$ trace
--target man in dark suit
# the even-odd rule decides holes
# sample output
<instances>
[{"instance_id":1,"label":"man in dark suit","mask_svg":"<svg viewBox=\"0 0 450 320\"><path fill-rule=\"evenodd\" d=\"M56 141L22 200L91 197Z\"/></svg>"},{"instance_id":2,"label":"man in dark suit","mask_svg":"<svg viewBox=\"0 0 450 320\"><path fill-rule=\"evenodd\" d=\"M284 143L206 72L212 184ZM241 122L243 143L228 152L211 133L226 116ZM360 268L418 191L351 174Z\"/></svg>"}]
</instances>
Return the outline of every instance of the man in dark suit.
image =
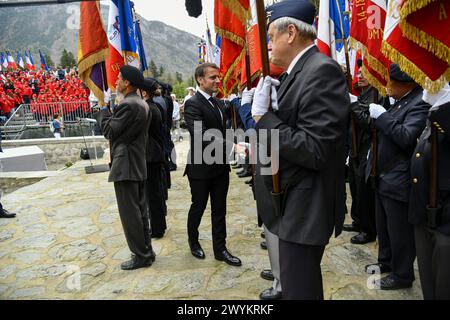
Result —
<instances>
[{"instance_id":1,"label":"man in dark suit","mask_svg":"<svg viewBox=\"0 0 450 320\"><path fill-rule=\"evenodd\" d=\"M444 300L450 300L450 88L448 85L437 94L424 93L423 100L434 106L430 110L427 126L420 138L411 160L411 175L416 182L412 184L409 208L409 222L415 226L415 240L420 279L424 299L429 300L433 299ZM430 140L432 126L436 126L437 136L437 172L438 178L437 209L426 208L431 204L430 197L430 169L432 148Z\"/></svg>"},{"instance_id":2,"label":"man in dark suit","mask_svg":"<svg viewBox=\"0 0 450 320\"><path fill-rule=\"evenodd\" d=\"M326 246L334 230L338 236L341 232L345 213L345 133L347 129L350 107L349 95L344 75L338 64L333 60L320 53L314 43L316 36L316 30L314 26L315 8L309 1L303 0L278 2L266 9L268 21L268 35L270 42L272 63L287 70L278 91L274 87L279 83L268 77L262 79L258 85L252 107L252 115L256 122L258 133L267 132L271 141L271 130L278 131L278 140L271 142L272 158L278 154L280 188L283 192L282 211L278 213L272 201L272 177L266 174L268 170L261 164L257 164L256 195L258 211L266 227L279 238L280 277L284 299L323 299L323 289L320 263ZM269 111L270 101L273 111ZM279 149L272 144L278 143Z\"/></svg>"},{"instance_id":3,"label":"man in dark suit","mask_svg":"<svg viewBox=\"0 0 450 320\"><path fill-rule=\"evenodd\" d=\"M151 245L149 221L145 192L145 181L147 177L146 156L145 158L149 127L152 119L147 105L137 94L137 89L143 84L144 78L139 69L131 66L122 66L117 82L117 92L125 97L112 113L105 107L95 115L105 137L112 142L112 163L108 182L114 182L116 196L120 217L129 248L133 254L131 260L121 264L122 270L130 270L150 266L156 258Z\"/></svg>"},{"instance_id":4,"label":"man in dark suit","mask_svg":"<svg viewBox=\"0 0 450 320\"><path fill-rule=\"evenodd\" d=\"M398 65L392 64L390 70L390 82L388 90L389 96L397 100L387 111L383 106L376 104L370 104L370 114L378 133L377 168L378 184L376 192L376 221L379 249L377 264L366 266L366 272L371 273L377 271L390 274L377 281L376 285L383 290L393 290L411 287L414 279L413 263L416 255L415 251L413 226L408 222L408 205L410 197L411 183L415 183L410 174L410 161L417 143L418 139L426 124L426 117L430 106L422 100L422 88L410 77L405 73L401 71ZM370 174L371 165L366 168L366 176ZM373 155L371 150L368 163L371 163Z\"/></svg>"},{"instance_id":5,"label":"man in dark suit","mask_svg":"<svg viewBox=\"0 0 450 320\"><path fill-rule=\"evenodd\" d=\"M356 244L364 244L375 241L376 237L375 208L375 194L373 189L370 184L366 179L365 175L367 164L367 158L371 145L371 134L369 105L375 101L375 97L376 89L369 85L369 84L360 70L357 75L358 79L358 89L361 91L358 97L351 95L352 102L351 106L352 112L352 116L355 122L355 126L350 126L349 137L352 137L354 128L356 133L356 147L352 146L352 152L356 148L357 153L355 158L350 151L349 158L349 173L350 187L352 199L351 214L353 221L352 225L344 225L343 231L359 231L359 233L351 238L351 243ZM360 59L358 63L361 68L362 64ZM352 144L354 140L350 138ZM354 230L356 225L357 230Z\"/></svg>"},{"instance_id":6,"label":"man in dark suit","mask_svg":"<svg viewBox=\"0 0 450 320\"><path fill-rule=\"evenodd\" d=\"M215 64L207 63L198 66L195 71L195 78L199 89L193 97L186 101L185 110L185 121L191 137L191 147L186 168L184 174L188 176L192 198L192 203L189 211L187 224L190 250L193 256L200 259L205 259L205 254L200 245L198 228L209 198L211 199L212 234L214 255L216 260L223 261L233 266L241 266L241 260L231 255L226 247L226 202L229 183L229 166L226 162L227 146L225 142L226 116L222 103L211 96L218 91L220 82L219 75L219 69ZM208 137L204 133L209 130L212 135ZM208 155L215 159L207 159ZM214 147L211 153L206 153Z\"/></svg>"},{"instance_id":7,"label":"man in dark suit","mask_svg":"<svg viewBox=\"0 0 450 320\"><path fill-rule=\"evenodd\" d=\"M158 86L158 82L154 79L150 78L145 78L142 90L142 97L147 103L152 116L150 125L146 156L147 166L147 200L150 213L151 231L152 238L163 238L167 226L166 221L167 209L166 205L167 195L167 186L165 172L165 164L166 160L164 156L163 144L164 134L161 114L153 99L154 94Z\"/></svg>"}]
</instances>

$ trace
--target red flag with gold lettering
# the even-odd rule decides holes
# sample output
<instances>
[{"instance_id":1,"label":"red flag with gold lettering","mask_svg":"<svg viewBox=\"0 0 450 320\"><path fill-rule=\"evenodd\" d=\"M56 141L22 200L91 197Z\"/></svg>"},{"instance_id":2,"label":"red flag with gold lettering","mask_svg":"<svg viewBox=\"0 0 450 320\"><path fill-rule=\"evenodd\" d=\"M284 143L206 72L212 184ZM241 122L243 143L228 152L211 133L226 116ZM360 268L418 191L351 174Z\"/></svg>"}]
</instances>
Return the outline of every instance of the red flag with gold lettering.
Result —
<instances>
[{"instance_id":1,"label":"red flag with gold lettering","mask_svg":"<svg viewBox=\"0 0 450 320\"><path fill-rule=\"evenodd\" d=\"M352 15L350 33L350 44L356 50L361 52L369 68L363 68L363 72L369 83L377 89L382 95L386 95L386 85L389 80L389 70L391 62L382 52L382 46L384 29L386 17L386 0L354 0L352 7ZM377 74L367 74L374 70Z\"/></svg>"}]
</instances>

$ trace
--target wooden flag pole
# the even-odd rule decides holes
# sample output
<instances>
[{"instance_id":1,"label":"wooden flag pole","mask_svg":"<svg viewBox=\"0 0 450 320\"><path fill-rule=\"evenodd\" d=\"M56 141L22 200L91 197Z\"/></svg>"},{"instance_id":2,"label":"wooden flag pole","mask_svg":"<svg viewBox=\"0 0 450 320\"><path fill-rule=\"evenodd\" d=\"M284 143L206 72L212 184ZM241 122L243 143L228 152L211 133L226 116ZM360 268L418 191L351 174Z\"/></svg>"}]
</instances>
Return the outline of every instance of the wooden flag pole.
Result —
<instances>
[{"instance_id":1,"label":"wooden flag pole","mask_svg":"<svg viewBox=\"0 0 450 320\"><path fill-rule=\"evenodd\" d=\"M264 77L270 75L270 66L268 56L268 52L266 22L266 18L264 4L264 0L256 0L256 6L257 16L259 35L261 54L262 68L262 73ZM273 164L278 164L278 154L271 153L272 172L273 194L275 195L279 195L281 191L279 175L277 170L278 166Z\"/></svg>"}]
</instances>

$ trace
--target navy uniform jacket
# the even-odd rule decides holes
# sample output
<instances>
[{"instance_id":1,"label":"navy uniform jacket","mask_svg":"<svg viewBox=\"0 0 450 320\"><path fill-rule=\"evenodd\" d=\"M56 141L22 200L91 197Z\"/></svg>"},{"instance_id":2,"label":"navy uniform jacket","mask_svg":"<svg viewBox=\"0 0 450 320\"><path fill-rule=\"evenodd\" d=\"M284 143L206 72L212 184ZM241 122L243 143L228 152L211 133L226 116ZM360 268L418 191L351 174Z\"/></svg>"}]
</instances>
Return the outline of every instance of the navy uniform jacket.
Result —
<instances>
[{"instance_id":1,"label":"navy uniform jacket","mask_svg":"<svg viewBox=\"0 0 450 320\"><path fill-rule=\"evenodd\" d=\"M418 86L415 89L397 101L389 110L378 117L374 123L378 131L378 150L377 169L379 177L379 184L378 191L380 195L402 202L409 203L409 198L411 185L410 166L410 160L415 148L417 144L417 140L425 127L427 115L430 105L422 101L422 88ZM368 177L371 167L369 164L366 169L366 174ZM368 162L371 163L371 154Z\"/></svg>"},{"instance_id":2,"label":"navy uniform jacket","mask_svg":"<svg viewBox=\"0 0 450 320\"><path fill-rule=\"evenodd\" d=\"M146 161L149 163L165 163L165 159L163 145L164 147L163 138L163 126L161 113L155 103L151 100L147 100L147 105L148 104L151 115L151 123L149 128L148 145L147 143Z\"/></svg>"},{"instance_id":3,"label":"navy uniform jacket","mask_svg":"<svg viewBox=\"0 0 450 320\"><path fill-rule=\"evenodd\" d=\"M426 207L429 203L429 196L431 144L429 140L431 131L430 122L428 122L427 126L420 138L419 142L411 159L411 175L414 180L412 186L411 191L409 211L409 222L415 225L426 224L427 218L427 214ZM438 148L439 152L438 169L439 196L438 201L442 207L444 217L450 220L450 103L446 103L430 113L431 122L436 122L440 125L441 129L438 135ZM443 223L437 230L450 236L450 223Z\"/></svg>"},{"instance_id":4,"label":"navy uniform jacket","mask_svg":"<svg viewBox=\"0 0 450 320\"><path fill-rule=\"evenodd\" d=\"M266 129L279 129L279 172L281 189L286 191L285 209L283 217L276 217L270 193L272 189L272 176L261 174L262 165L258 163L255 189L258 211L266 227L282 240L305 245L327 245L334 229L337 236L341 233L345 214L345 142L350 110L349 94L345 78L338 64L318 51L316 46L304 53L277 91L279 109L275 112L268 111L256 125L257 130ZM287 187L295 174L303 176L296 185Z\"/></svg>"},{"instance_id":5,"label":"navy uniform jacket","mask_svg":"<svg viewBox=\"0 0 450 320\"><path fill-rule=\"evenodd\" d=\"M109 176L109 182L130 181L143 181L147 179L146 157L145 158L149 127L151 120L151 115L147 103L140 98L136 93L129 93L123 100L114 110L113 114L108 110L102 110L94 115L100 125L104 136L112 142L112 164Z\"/></svg>"},{"instance_id":6,"label":"navy uniform jacket","mask_svg":"<svg viewBox=\"0 0 450 320\"><path fill-rule=\"evenodd\" d=\"M219 106L222 116L222 117L215 112L212 105L210 103L199 91L193 97L186 101L185 106L185 119L187 128L190 134L190 149L188 157L188 163L185 170L184 175L187 174L189 179L207 179L216 177L231 169L226 162L227 149L224 141L226 134L226 123L227 119L225 109L221 102L217 99L216 101ZM194 163L194 147L198 145L202 149L195 152L201 152L202 154L207 146L211 144L211 141L194 141L200 135L194 133L194 122L201 121L202 125L201 124L202 136L208 129L216 129L217 132L220 132L219 137L215 137L223 146L223 156L221 159L222 164L218 163L208 164L204 162L203 155L200 163Z\"/></svg>"}]
</instances>

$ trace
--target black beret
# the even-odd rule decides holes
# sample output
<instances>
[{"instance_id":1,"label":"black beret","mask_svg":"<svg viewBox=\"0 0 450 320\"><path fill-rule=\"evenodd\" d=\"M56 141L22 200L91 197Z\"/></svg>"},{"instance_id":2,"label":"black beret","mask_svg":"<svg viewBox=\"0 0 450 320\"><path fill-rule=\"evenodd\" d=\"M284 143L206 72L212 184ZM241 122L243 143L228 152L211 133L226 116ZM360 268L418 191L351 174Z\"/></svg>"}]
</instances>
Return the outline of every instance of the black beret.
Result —
<instances>
[{"instance_id":1,"label":"black beret","mask_svg":"<svg viewBox=\"0 0 450 320\"><path fill-rule=\"evenodd\" d=\"M285 1L278 2L266 8L267 27L274 21L280 18L285 17L289 17L297 19L311 25L313 25L316 14L316 10L313 4L312 4L307 0L283 0Z\"/></svg>"},{"instance_id":2,"label":"black beret","mask_svg":"<svg viewBox=\"0 0 450 320\"><path fill-rule=\"evenodd\" d=\"M144 90L152 93L156 90L158 86L158 82L155 79L151 78L145 78L143 83L141 87Z\"/></svg>"},{"instance_id":3,"label":"black beret","mask_svg":"<svg viewBox=\"0 0 450 320\"><path fill-rule=\"evenodd\" d=\"M396 64L391 64L390 69L390 78L397 81L402 82L414 82L414 81L411 77L401 70L399 66Z\"/></svg>"},{"instance_id":4,"label":"black beret","mask_svg":"<svg viewBox=\"0 0 450 320\"><path fill-rule=\"evenodd\" d=\"M120 68L120 72L124 80L128 80L131 84L138 88L140 88L144 82L144 78L142 72L137 68L132 66L126 65L125 65Z\"/></svg>"}]
</instances>

